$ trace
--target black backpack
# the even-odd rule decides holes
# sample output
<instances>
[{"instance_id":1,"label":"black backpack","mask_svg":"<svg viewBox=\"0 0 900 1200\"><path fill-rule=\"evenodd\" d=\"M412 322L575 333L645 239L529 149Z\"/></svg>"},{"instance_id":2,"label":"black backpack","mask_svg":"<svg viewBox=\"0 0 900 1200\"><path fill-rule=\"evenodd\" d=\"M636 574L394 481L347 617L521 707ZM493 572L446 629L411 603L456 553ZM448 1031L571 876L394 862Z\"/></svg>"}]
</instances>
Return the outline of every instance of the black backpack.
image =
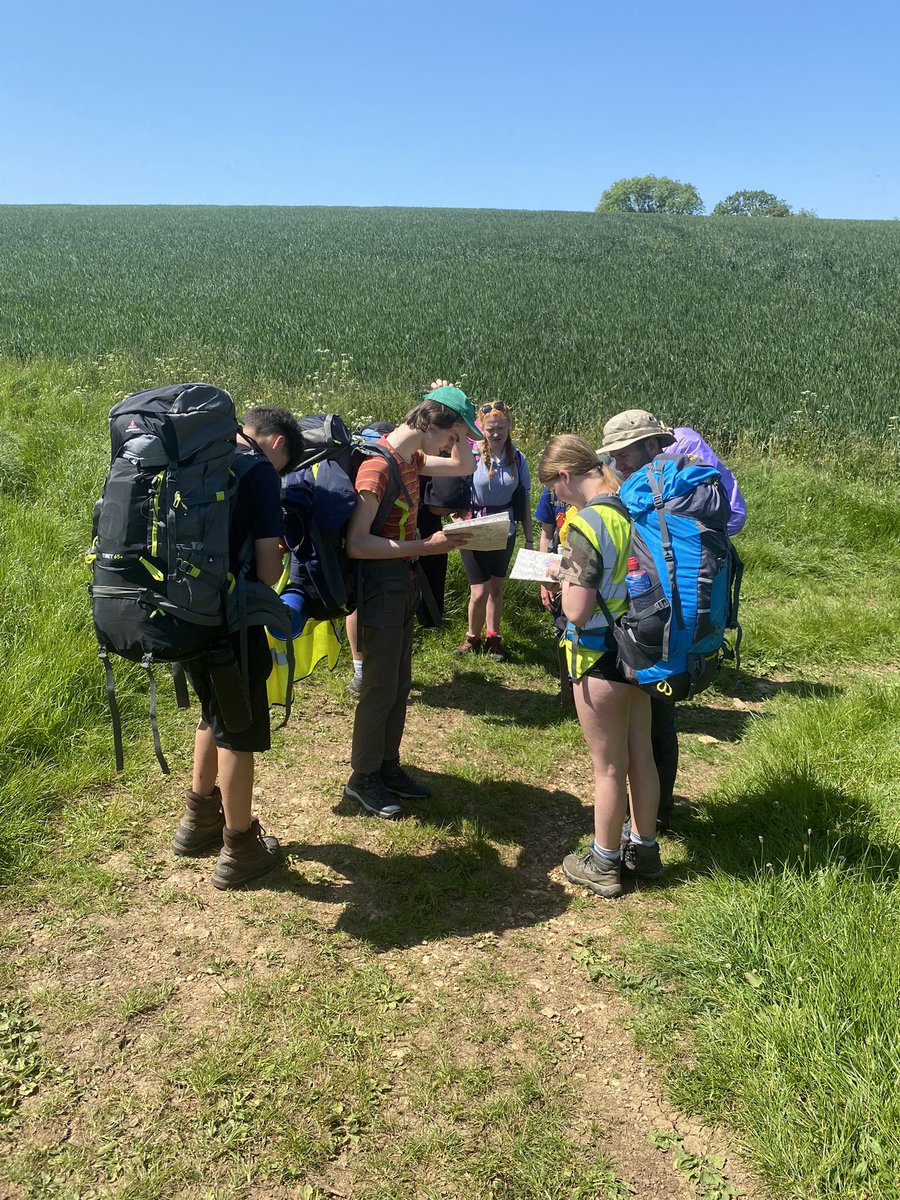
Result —
<instances>
[{"instance_id":1,"label":"black backpack","mask_svg":"<svg viewBox=\"0 0 900 1200\"><path fill-rule=\"evenodd\" d=\"M148 671L151 721L156 755L163 772L168 773L156 722L154 660L172 664L178 706L188 705L184 673L177 665L208 654L227 666L229 635L242 631L241 680L247 681L246 629L253 624L290 632L290 616L275 591L245 577L254 552L250 538L241 549L236 577L230 573L229 538L233 506L241 476L263 461L257 453L235 453L238 424L230 394L209 384L195 383L158 388L130 395L110 411L111 460L102 496L94 508L92 551L93 582L89 587L100 657L104 667L114 733L117 771L123 768L121 729L109 654L140 663Z\"/></svg>"}]
</instances>

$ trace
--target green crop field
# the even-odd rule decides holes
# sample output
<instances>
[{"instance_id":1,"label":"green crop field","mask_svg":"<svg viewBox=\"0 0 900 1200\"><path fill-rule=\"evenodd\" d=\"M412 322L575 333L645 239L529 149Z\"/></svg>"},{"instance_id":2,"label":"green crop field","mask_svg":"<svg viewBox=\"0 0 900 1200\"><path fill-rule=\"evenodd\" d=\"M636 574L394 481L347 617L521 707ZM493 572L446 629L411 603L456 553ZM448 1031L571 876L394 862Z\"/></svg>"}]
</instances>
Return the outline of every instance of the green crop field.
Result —
<instances>
[{"instance_id":1,"label":"green crop field","mask_svg":"<svg viewBox=\"0 0 900 1200\"><path fill-rule=\"evenodd\" d=\"M896 1072L900 1057L900 832L897 548L900 513L888 484L900 468L896 295L900 293L900 224L411 210L0 207L0 570L7 612L0 667L0 1194L27 1197L281 1197L395 1200L412 1196L550 1200L668 1194L806 1200L898 1200L900 1151ZM435 372L511 401L533 464L549 429L593 433L615 409L637 404L698 427L726 452L748 500L749 521L737 544L744 561L742 671L681 708L679 792L689 801L663 845L668 881L611 905L565 887L557 865L590 828L590 765L578 722L555 705L555 652L532 585L509 583L503 617L513 660L462 664L452 651L463 633L468 590L459 560L450 562L446 629L419 633L405 760L434 783L435 797L406 822L370 822L341 803L353 709L343 668L298 684L296 716L260 763L258 811L288 847L288 864L257 891L211 895L209 859L174 863L167 847L190 768L192 724L160 677L160 727L174 773L164 780L153 767L146 683L137 667L115 664L127 748L125 776L114 780L111 734L85 585L91 511L108 463L107 410L127 391L192 375L231 388L239 410L260 399L363 416L393 416Z\"/></svg>"},{"instance_id":2,"label":"green crop field","mask_svg":"<svg viewBox=\"0 0 900 1200\"><path fill-rule=\"evenodd\" d=\"M900 341L896 336L896 297L900 292L900 223L606 216L594 214L394 209L107 207L0 207L0 358L78 361L114 353L151 370L156 360L194 362L226 384L266 381L295 387L319 364L318 349L352 356L354 374L364 386L409 390L439 372L461 379L476 395L503 394L537 430L591 427L611 411L636 404L726 439L749 429L765 437L788 430L797 413L832 432L855 430L879 441L895 439L900 385Z\"/></svg>"}]
</instances>

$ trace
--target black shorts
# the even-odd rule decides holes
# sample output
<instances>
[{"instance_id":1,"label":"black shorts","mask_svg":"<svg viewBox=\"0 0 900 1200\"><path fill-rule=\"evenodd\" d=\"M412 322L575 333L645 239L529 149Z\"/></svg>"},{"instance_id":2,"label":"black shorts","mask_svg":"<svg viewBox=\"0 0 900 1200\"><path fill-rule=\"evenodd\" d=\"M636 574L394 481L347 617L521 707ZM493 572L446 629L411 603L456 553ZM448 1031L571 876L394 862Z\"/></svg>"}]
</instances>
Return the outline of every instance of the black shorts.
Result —
<instances>
[{"instance_id":1,"label":"black shorts","mask_svg":"<svg viewBox=\"0 0 900 1200\"><path fill-rule=\"evenodd\" d=\"M514 534L509 537L506 548L495 551L472 551L461 549L460 555L469 585L486 583L492 578L505 578L513 551L515 540Z\"/></svg>"},{"instance_id":2,"label":"black shorts","mask_svg":"<svg viewBox=\"0 0 900 1200\"><path fill-rule=\"evenodd\" d=\"M185 672L200 701L203 719L212 729L216 747L238 752L263 752L270 749L271 743L268 696L266 683L272 668L272 656L262 626L251 626L247 632L249 691L250 706L253 720L249 728L239 733L231 732L224 724L209 674L202 658L185 664ZM238 634L230 640L238 664L240 662L240 638Z\"/></svg>"},{"instance_id":3,"label":"black shorts","mask_svg":"<svg viewBox=\"0 0 900 1200\"><path fill-rule=\"evenodd\" d=\"M583 675L596 676L610 682L621 683L630 685L630 681L623 676L617 665L617 652L613 650L606 650Z\"/></svg>"}]
</instances>

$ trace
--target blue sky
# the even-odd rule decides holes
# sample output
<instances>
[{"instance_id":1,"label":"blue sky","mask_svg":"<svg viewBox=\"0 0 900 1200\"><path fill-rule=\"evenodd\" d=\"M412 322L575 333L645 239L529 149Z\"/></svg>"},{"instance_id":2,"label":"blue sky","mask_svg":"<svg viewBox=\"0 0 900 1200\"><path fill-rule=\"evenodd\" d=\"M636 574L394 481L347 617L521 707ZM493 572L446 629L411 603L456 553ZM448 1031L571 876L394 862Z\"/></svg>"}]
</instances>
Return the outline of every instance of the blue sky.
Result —
<instances>
[{"instance_id":1,"label":"blue sky","mask_svg":"<svg viewBox=\"0 0 900 1200\"><path fill-rule=\"evenodd\" d=\"M693 182L708 207L739 188L760 188L827 218L900 218L900 71L900 9L887 3L832 4L761 0L752 5L641 3L458 0L453 4L346 0L328 6L303 0L107 2L103 0L36 0L1 19L5 49L0 85L0 203L150 203L392 205L584 210L593 208L605 186L622 177L653 173Z\"/></svg>"}]
</instances>

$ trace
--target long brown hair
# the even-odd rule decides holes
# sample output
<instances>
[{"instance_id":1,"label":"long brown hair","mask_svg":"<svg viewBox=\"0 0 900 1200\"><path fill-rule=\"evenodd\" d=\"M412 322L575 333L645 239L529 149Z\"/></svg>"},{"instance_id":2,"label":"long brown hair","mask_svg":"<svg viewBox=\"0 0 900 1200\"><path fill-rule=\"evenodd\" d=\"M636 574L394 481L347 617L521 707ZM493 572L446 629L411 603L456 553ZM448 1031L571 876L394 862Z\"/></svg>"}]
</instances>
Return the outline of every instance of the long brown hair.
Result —
<instances>
[{"instance_id":1,"label":"long brown hair","mask_svg":"<svg viewBox=\"0 0 900 1200\"><path fill-rule=\"evenodd\" d=\"M544 486L550 486L563 470L576 477L585 476L595 472L599 474L603 484L610 492L618 491L619 482L606 461L600 457L586 440L576 435L562 434L550 438L539 460L538 473L540 481Z\"/></svg>"}]
</instances>

